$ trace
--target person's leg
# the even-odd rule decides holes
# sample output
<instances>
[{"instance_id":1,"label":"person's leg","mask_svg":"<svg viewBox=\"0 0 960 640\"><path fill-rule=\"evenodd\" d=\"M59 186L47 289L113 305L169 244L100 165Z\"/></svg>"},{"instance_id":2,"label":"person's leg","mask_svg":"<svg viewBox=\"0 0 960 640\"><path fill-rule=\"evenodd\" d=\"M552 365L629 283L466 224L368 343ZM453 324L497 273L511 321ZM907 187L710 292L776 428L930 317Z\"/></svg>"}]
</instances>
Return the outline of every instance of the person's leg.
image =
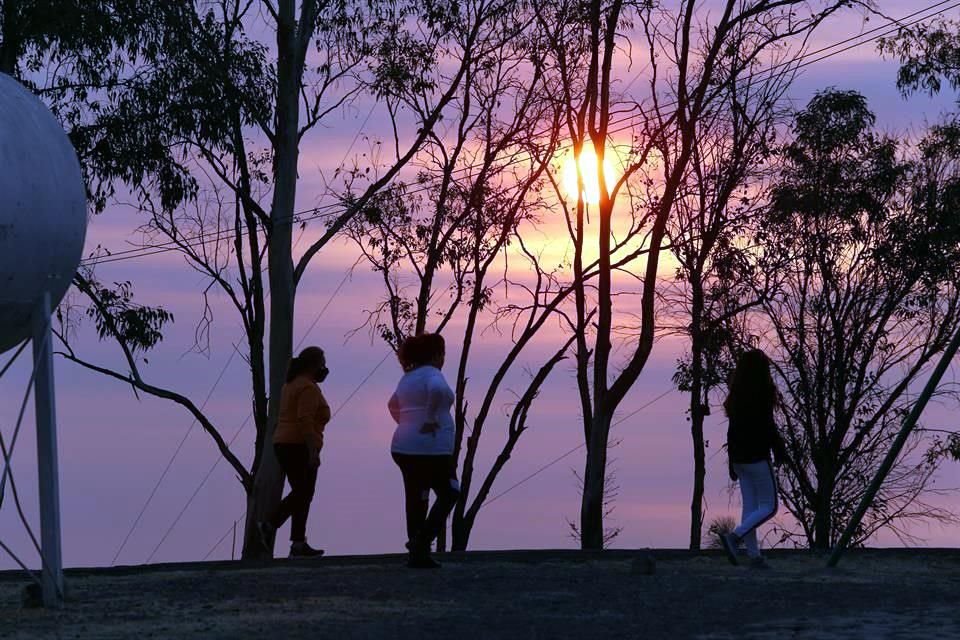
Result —
<instances>
[{"instance_id":1,"label":"person's leg","mask_svg":"<svg viewBox=\"0 0 960 640\"><path fill-rule=\"evenodd\" d=\"M299 469L299 473L295 476L290 476L292 490L290 495L294 496L291 506L291 523L290 540L294 543L301 543L306 541L306 525L315 490L318 468L309 462L309 451L304 447L303 455Z\"/></svg>"},{"instance_id":2,"label":"person's leg","mask_svg":"<svg viewBox=\"0 0 960 640\"><path fill-rule=\"evenodd\" d=\"M296 496L293 490L294 483L291 474L295 476L298 471L298 449L300 445L283 443L274 444L274 452L284 476L291 485L291 491L279 504L271 517L266 520L274 531L280 528L291 515L293 506Z\"/></svg>"},{"instance_id":3,"label":"person's leg","mask_svg":"<svg viewBox=\"0 0 960 640\"><path fill-rule=\"evenodd\" d=\"M415 543L415 548L421 552L428 552L433 541L438 535L460 494L459 483L455 475L454 462L452 456L423 456L422 464L429 480L429 485L436 495L436 499L431 509L424 525L418 534Z\"/></svg>"},{"instance_id":4,"label":"person's leg","mask_svg":"<svg viewBox=\"0 0 960 640\"><path fill-rule=\"evenodd\" d=\"M756 529L774 516L778 510L776 482L772 468L768 461L739 466L743 473L739 471L741 483L748 483L752 485L755 498L756 506L749 514L745 511L743 520L734 532L737 538L747 540L748 535L752 533L756 541ZM758 545L752 552L748 546L748 552L752 558L760 557Z\"/></svg>"},{"instance_id":5,"label":"person's leg","mask_svg":"<svg viewBox=\"0 0 960 640\"><path fill-rule=\"evenodd\" d=\"M738 465L734 464L734 469L738 476L740 486L742 501L742 507L741 522L746 520L758 509L757 492L754 480L747 470L745 465ZM756 536L756 530L752 529L742 537L738 536L744 543L749 557L755 557L759 555L758 544Z\"/></svg>"},{"instance_id":6,"label":"person's leg","mask_svg":"<svg viewBox=\"0 0 960 640\"><path fill-rule=\"evenodd\" d=\"M405 511L408 545L412 545L419 531L423 528L428 513L429 485L423 476L422 470L417 465L417 456L412 456L401 454L393 454L393 459L400 469L403 478L405 499Z\"/></svg>"}]
</instances>

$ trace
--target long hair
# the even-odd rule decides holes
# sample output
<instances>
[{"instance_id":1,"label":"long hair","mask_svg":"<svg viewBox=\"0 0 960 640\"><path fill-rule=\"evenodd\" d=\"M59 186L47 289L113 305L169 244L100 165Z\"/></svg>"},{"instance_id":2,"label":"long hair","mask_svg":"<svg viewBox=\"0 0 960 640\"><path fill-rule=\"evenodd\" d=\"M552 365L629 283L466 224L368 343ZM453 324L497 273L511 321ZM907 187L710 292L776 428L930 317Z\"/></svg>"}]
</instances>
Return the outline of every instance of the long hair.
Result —
<instances>
[{"instance_id":1,"label":"long hair","mask_svg":"<svg viewBox=\"0 0 960 640\"><path fill-rule=\"evenodd\" d=\"M443 337L436 333L424 333L419 335L406 337L401 343L397 353L398 359L404 371L410 371L421 366L429 364L439 355L445 353L445 342Z\"/></svg>"},{"instance_id":2,"label":"long hair","mask_svg":"<svg viewBox=\"0 0 960 640\"><path fill-rule=\"evenodd\" d=\"M297 377L306 373L311 373L317 370L325 360L325 356L324 351L320 348L315 346L311 346L304 349L298 356L291 359L286 376L286 382L288 383L292 381Z\"/></svg>"},{"instance_id":3,"label":"long hair","mask_svg":"<svg viewBox=\"0 0 960 640\"><path fill-rule=\"evenodd\" d=\"M724 402L724 408L727 416L748 412L772 412L779 403L779 393L772 377L770 360L762 350L752 349L741 354L728 384L728 395Z\"/></svg>"}]
</instances>

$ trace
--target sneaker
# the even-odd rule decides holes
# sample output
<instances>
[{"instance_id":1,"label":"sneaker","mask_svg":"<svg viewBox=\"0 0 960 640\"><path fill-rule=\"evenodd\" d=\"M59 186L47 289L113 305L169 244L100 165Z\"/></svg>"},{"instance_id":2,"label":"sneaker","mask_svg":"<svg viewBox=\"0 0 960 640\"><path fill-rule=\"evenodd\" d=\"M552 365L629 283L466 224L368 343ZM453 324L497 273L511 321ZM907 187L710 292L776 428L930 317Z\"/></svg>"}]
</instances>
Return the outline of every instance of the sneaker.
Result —
<instances>
[{"instance_id":1,"label":"sneaker","mask_svg":"<svg viewBox=\"0 0 960 640\"><path fill-rule=\"evenodd\" d=\"M766 570L771 569L770 565L766 562L765 557L759 556L755 558L751 558L749 562L749 566L751 569Z\"/></svg>"},{"instance_id":2,"label":"sneaker","mask_svg":"<svg viewBox=\"0 0 960 640\"><path fill-rule=\"evenodd\" d=\"M269 522L263 521L257 521L256 527L262 547L265 549L271 549L271 542L275 533L275 529Z\"/></svg>"},{"instance_id":3,"label":"sneaker","mask_svg":"<svg viewBox=\"0 0 960 640\"><path fill-rule=\"evenodd\" d=\"M737 554L737 537L732 533L719 533L718 538L725 552L730 563L735 566L738 565Z\"/></svg>"},{"instance_id":4,"label":"sneaker","mask_svg":"<svg viewBox=\"0 0 960 640\"><path fill-rule=\"evenodd\" d=\"M320 549L315 549L311 547L304 541L302 542L292 542L288 558L317 558L324 555L324 550Z\"/></svg>"}]
</instances>

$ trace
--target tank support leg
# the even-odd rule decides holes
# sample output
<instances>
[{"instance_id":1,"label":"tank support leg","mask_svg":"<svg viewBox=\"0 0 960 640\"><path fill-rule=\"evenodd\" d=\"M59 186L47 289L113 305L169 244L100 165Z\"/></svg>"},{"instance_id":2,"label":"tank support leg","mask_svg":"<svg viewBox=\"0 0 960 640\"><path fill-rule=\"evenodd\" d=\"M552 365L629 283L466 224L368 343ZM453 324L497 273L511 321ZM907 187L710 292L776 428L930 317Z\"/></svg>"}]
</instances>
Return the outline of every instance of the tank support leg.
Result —
<instances>
[{"instance_id":1,"label":"tank support leg","mask_svg":"<svg viewBox=\"0 0 960 640\"><path fill-rule=\"evenodd\" d=\"M36 418L41 534L43 602L47 608L59 608L63 606L64 581L62 567L56 420L50 298L49 293L44 293L35 312L32 341L36 368L34 393Z\"/></svg>"}]
</instances>

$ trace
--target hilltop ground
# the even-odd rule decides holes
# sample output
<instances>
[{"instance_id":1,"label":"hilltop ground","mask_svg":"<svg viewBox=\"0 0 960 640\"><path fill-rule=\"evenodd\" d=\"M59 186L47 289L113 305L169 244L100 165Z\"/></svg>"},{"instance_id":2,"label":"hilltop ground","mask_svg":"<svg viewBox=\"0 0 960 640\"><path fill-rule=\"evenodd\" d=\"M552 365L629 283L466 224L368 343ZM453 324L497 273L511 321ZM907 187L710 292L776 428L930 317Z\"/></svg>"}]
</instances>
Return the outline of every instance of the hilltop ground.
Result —
<instances>
[{"instance_id":1,"label":"hilltop ground","mask_svg":"<svg viewBox=\"0 0 960 640\"><path fill-rule=\"evenodd\" d=\"M960 638L960 550L866 550L847 555L836 570L824 570L824 558L803 552L773 552L769 558L775 569L766 572L732 567L718 554L696 555L675 551L653 551L656 573L647 576L646 552L615 551L600 555L550 551L480 552L447 556L440 571L411 571L404 567L400 556L335 557L306 562L277 561L267 564L215 563L68 571L69 603L62 612L21 608L22 577L12 572L0 574L0 638L252 638L268 640L287 638L414 638L418 640L456 638L608 638L681 639Z\"/></svg>"}]
</instances>

